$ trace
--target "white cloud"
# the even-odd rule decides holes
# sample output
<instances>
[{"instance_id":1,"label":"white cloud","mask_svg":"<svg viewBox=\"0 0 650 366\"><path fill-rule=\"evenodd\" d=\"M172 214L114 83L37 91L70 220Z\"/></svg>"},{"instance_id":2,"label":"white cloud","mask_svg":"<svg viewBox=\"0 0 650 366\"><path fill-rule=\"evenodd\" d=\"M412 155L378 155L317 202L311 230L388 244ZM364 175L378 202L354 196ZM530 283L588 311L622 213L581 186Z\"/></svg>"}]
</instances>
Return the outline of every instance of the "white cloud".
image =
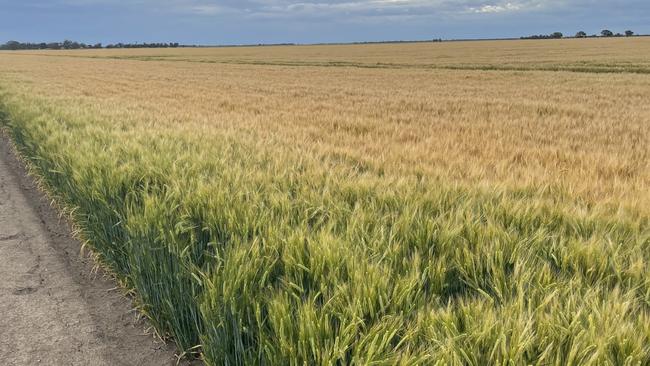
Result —
<instances>
[{"instance_id":1,"label":"white cloud","mask_svg":"<svg viewBox=\"0 0 650 366\"><path fill-rule=\"evenodd\" d=\"M497 13L509 11L516 11L522 8L521 4L514 4L509 2L505 4L489 5L485 5L478 7L470 8L471 11L478 13Z\"/></svg>"}]
</instances>

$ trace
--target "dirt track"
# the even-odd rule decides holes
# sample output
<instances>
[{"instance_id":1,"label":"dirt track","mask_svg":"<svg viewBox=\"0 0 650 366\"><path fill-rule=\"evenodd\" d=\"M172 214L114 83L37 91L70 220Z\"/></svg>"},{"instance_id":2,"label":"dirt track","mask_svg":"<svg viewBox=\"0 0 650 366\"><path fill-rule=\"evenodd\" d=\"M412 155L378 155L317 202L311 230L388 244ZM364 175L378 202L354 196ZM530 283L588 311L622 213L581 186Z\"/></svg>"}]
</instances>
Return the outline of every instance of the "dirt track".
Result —
<instances>
[{"instance_id":1,"label":"dirt track","mask_svg":"<svg viewBox=\"0 0 650 366\"><path fill-rule=\"evenodd\" d=\"M137 320L129 301L115 290L116 284L104 276L91 274L93 260L80 255L80 243L71 237L69 227L50 206L48 200L38 191L0 131L0 365L175 365L174 347L158 342L150 335L145 334L146 322Z\"/></svg>"}]
</instances>

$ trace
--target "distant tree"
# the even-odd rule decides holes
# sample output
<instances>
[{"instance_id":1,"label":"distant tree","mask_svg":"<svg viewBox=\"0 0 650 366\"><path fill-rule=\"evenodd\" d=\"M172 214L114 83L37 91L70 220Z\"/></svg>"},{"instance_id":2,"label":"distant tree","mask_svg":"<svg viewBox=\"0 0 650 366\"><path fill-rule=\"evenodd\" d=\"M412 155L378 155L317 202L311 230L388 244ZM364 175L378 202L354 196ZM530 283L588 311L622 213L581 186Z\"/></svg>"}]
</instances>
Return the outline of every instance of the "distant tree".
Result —
<instances>
[{"instance_id":1,"label":"distant tree","mask_svg":"<svg viewBox=\"0 0 650 366\"><path fill-rule=\"evenodd\" d=\"M580 31L576 33L575 37L578 38L583 38L587 37L587 36L586 32L582 31Z\"/></svg>"},{"instance_id":2,"label":"distant tree","mask_svg":"<svg viewBox=\"0 0 650 366\"><path fill-rule=\"evenodd\" d=\"M541 39L558 39L563 38L563 34L560 32L556 32L546 35L542 34L538 35L524 36L526 37L520 37L520 39L532 39L536 40Z\"/></svg>"},{"instance_id":3,"label":"distant tree","mask_svg":"<svg viewBox=\"0 0 650 366\"><path fill-rule=\"evenodd\" d=\"M624 35L620 33L616 33L615 36L616 37L621 37Z\"/></svg>"},{"instance_id":4,"label":"distant tree","mask_svg":"<svg viewBox=\"0 0 650 366\"><path fill-rule=\"evenodd\" d=\"M62 48L65 49L75 49L86 48L86 45L82 43L77 42L68 40L65 40L62 45Z\"/></svg>"},{"instance_id":5,"label":"distant tree","mask_svg":"<svg viewBox=\"0 0 650 366\"><path fill-rule=\"evenodd\" d=\"M48 49L53 49L57 50L62 49L84 49L93 48L98 49L103 48L102 43L90 44L86 44L82 42L79 42L68 40L62 42L46 43L24 43L16 41L10 41L4 44L0 44L0 49L5 50L25 50ZM167 43L161 42L154 43L125 43L109 44L104 48L158 48L181 47L188 47L174 42Z\"/></svg>"},{"instance_id":6,"label":"distant tree","mask_svg":"<svg viewBox=\"0 0 650 366\"><path fill-rule=\"evenodd\" d=\"M610 37L614 36L614 33L610 30L609 30L606 29L601 31L601 35L604 37Z\"/></svg>"},{"instance_id":7,"label":"distant tree","mask_svg":"<svg viewBox=\"0 0 650 366\"><path fill-rule=\"evenodd\" d=\"M626 30L625 33L625 35L629 37L634 35L634 32L630 30Z\"/></svg>"},{"instance_id":8,"label":"distant tree","mask_svg":"<svg viewBox=\"0 0 650 366\"><path fill-rule=\"evenodd\" d=\"M12 50L17 50L21 48L21 43L17 41L15 41L11 40L13 41L8 41L4 46L3 44L3 49Z\"/></svg>"}]
</instances>

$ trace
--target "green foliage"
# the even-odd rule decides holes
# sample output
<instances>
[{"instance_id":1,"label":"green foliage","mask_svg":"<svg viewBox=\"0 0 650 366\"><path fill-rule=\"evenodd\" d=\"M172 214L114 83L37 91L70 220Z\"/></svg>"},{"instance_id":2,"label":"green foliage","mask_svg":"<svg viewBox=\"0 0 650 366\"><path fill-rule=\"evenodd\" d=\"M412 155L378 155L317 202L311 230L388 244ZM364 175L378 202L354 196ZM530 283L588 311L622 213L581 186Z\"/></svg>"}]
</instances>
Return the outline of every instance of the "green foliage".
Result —
<instances>
[{"instance_id":1,"label":"green foliage","mask_svg":"<svg viewBox=\"0 0 650 366\"><path fill-rule=\"evenodd\" d=\"M554 198L535 190L518 192L447 185L422 178L385 176L324 157L299 154L288 147L250 144L227 137L212 139L207 143L195 134L116 127L104 121L70 119L61 111L37 102L25 104L5 94L3 124L9 129L17 145L59 201L72 211L74 219L104 263L136 291L141 308L161 333L171 336L182 350L193 351L199 344L207 363L216 365L391 364L563 364L650 364L650 226L647 217L627 216L587 207L561 196Z\"/></svg>"}]
</instances>

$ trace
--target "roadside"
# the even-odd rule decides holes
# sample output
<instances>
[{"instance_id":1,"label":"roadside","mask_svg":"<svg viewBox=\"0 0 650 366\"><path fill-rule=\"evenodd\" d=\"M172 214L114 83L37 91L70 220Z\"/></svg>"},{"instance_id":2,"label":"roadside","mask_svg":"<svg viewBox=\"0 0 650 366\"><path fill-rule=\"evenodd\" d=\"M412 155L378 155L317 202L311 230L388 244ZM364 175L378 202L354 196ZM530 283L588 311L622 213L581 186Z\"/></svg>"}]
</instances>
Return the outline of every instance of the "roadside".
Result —
<instances>
[{"instance_id":1,"label":"roadside","mask_svg":"<svg viewBox=\"0 0 650 366\"><path fill-rule=\"evenodd\" d=\"M175 365L177 360L174 355L175 347L171 344L165 344L146 332L147 324L132 309L131 301L122 295L113 280L99 273L93 273L94 262L90 257L80 255L81 243L72 237L69 224L51 207L48 199L36 187L31 177L27 176L23 165L16 156L6 136L0 133L0 364L8 365Z\"/></svg>"}]
</instances>

